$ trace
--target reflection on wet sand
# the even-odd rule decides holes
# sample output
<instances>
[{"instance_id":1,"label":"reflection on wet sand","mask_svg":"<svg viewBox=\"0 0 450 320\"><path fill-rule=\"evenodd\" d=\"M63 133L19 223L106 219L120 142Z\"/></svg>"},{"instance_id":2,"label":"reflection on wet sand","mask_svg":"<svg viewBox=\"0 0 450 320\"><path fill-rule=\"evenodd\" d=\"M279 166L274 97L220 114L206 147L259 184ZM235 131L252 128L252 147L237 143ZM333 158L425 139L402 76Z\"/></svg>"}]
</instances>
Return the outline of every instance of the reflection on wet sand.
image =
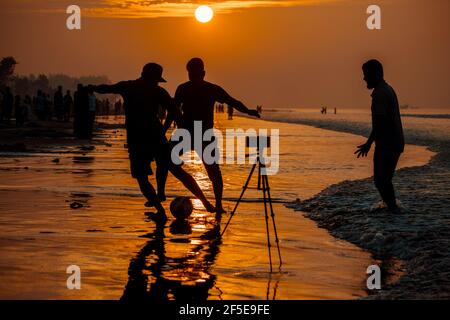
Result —
<instances>
[{"instance_id":1,"label":"reflection on wet sand","mask_svg":"<svg viewBox=\"0 0 450 320\"><path fill-rule=\"evenodd\" d=\"M95 158L95 157L80 156L76 156L72 158L74 163L79 163L88 164L94 162Z\"/></svg>"},{"instance_id":2,"label":"reflection on wet sand","mask_svg":"<svg viewBox=\"0 0 450 320\"><path fill-rule=\"evenodd\" d=\"M131 259L128 273L129 277L121 300L138 300L161 301L169 300L194 301L203 301L208 299L210 289L214 287L216 278L209 270L214 263L221 243L220 232L220 218L216 217L212 219L197 219L197 221L177 220L173 221L168 230L172 237L165 237L166 227L163 223L157 223L153 231L143 236L149 239L142 249ZM199 237L184 237L192 234L192 229L203 229L205 230ZM175 248L182 245L181 252ZM189 244L188 249L185 244Z\"/></svg>"}]
</instances>

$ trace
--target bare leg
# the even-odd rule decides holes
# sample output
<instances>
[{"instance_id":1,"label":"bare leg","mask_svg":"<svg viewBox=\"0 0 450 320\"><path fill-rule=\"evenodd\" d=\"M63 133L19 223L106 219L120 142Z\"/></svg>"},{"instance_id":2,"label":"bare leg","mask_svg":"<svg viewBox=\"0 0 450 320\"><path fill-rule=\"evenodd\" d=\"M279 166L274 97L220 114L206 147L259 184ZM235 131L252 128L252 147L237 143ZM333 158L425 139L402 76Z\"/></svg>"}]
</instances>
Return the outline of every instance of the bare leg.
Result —
<instances>
[{"instance_id":1,"label":"bare leg","mask_svg":"<svg viewBox=\"0 0 450 320\"><path fill-rule=\"evenodd\" d=\"M223 208L222 202L223 190L223 180L219 164L215 163L210 165L204 163L205 168L210 179L212 183L216 201L216 206L217 212L222 213L226 212Z\"/></svg>"},{"instance_id":2,"label":"bare leg","mask_svg":"<svg viewBox=\"0 0 450 320\"><path fill-rule=\"evenodd\" d=\"M166 201L165 189L168 173L168 168L158 165L156 169L157 192L157 194L158 198L160 202Z\"/></svg>"},{"instance_id":3,"label":"bare leg","mask_svg":"<svg viewBox=\"0 0 450 320\"><path fill-rule=\"evenodd\" d=\"M193 177L189 174L180 166L175 165L171 165L169 170L178 180L182 182L184 186L202 202L208 212L214 212L216 211L214 207L206 198L204 194L198 185Z\"/></svg>"},{"instance_id":4,"label":"bare leg","mask_svg":"<svg viewBox=\"0 0 450 320\"><path fill-rule=\"evenodd\" d=\"M156 192L154 188L151 184L148 179L148 177L138 177L137 180L141 191L148 201L148 204L155 207L156 208L158 212L157 213L165 217L166 217L165 211L157 197Z\"/></svg>"}]
</instances>

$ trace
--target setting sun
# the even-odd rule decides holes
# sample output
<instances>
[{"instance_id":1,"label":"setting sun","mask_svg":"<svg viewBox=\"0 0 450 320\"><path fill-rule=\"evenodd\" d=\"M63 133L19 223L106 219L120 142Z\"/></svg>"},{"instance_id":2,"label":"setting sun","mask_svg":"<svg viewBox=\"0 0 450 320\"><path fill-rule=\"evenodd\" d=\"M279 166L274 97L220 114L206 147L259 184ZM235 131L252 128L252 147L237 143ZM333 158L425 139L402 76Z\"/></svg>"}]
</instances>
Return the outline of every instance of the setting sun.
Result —
<instances>
[{"instance_id":1,"label":"setting sun","mask_svg":"<svg viewBox=\"0 0 450 320\"><path fill-rule=\"evenodd\" d=\"M208 6L202 5L197 8L195 12L195 16L198 21L202 23L206 23L212 20L214 13L212 9Z\"/></svg>"}]
</instances>

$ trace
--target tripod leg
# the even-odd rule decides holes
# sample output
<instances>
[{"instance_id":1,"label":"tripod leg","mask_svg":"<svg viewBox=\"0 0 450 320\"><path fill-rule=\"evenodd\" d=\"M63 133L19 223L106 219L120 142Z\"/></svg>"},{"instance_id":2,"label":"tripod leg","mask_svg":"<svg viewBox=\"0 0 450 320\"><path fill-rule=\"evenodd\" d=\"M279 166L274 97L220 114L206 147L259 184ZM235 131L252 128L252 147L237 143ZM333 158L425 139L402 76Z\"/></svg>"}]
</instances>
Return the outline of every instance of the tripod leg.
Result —
<instances>
[{"instance_id":1,"label":"tripod leg","mask_svg":"<svg viewBox=\"0 0 450 320\"><path fill-rule=\"evenodd\" d=\"M265 220L266 228L267 240L268 250L270 266L270 270L271 274L273 270L272 266L271 247L270 237L269 228L269 223L268 221L269 219L267 207L267 201L266 190L267 192L264 176L262 176L262 180L263 198L264 202ZM261 169L260 167L259 170Z\"/></svg>"},{"instance_id":2,"label":"tripod leg","mask_svg":"<svg viewBox=\"0 0 450 320\"><path fill-rule=\"evenodd\" d=\"M223 232L222 230L221 236L221 238L227 229L237 209L239 204L240 203L249 184L252 176L257 165L259 161L259 159L257 159L250 172L246 182L243 188L239 198L238 201L237 201L228 221L225 226Z\"/></svg>"},{"instance_id":3,"label":"tripod leg","mask_svg":"<svg viewBox=\"0 0 450 320\"><path fill-rule=\"evenodd\" d=\"M261 170L258 170L258 181L257 188L258 190L262 190L261 183L262 182L261 179Z\"/></svg>"},{"instance_id":4,"label":"tripod leg","mask_svg":"<svg viewBox=\"0 0 450 320\"><path fill-rule=\"evenodd\" d=\"M271 213L271 217L272 219L276 243L278 252L279 260L279 266L281 269L282 262L281 253L279 244L279 240L278 236L277 231L275 220L275 216L273 208L271 196L270 192L270 188L268 178L266 175L262 177L265 181L265 184L267 188L268 199Z\"/></svg>"}]
</instances>

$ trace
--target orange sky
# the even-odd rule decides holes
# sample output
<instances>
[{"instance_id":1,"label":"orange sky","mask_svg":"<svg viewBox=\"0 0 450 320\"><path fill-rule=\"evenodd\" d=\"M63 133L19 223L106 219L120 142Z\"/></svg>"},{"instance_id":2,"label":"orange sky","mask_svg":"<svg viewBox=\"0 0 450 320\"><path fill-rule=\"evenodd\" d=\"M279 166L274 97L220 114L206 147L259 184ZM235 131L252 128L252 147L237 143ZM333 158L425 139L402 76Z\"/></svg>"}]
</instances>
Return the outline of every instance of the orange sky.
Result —
<instances>
[{"instance_id":1,"label":"orange sky","mask_svg":"<svg viewBox=\"0 0 450 320\"><path fill-rule=\"evenodd\" d=\"M65 73L78 76L95 74L106 75L114 81L138 77L143 64L149 61L160 62L165 68L166 86L172 94L178 83L186 80L185 63L192 56L202 56L206 63L208 80L221 84L232 94L241 99L250 106L261 104L266 107L323 106L367 107L370 100L361 75L360 64L373 56L385 62L386 78L397 90L402 104L432 107L450 107L450 91L448 87L450 75L449 13L450 0L392 0L388 1L338 0L333 1L295 0L207 1L217 11L214 20L207 24L200 24L193 19L193 9L204 1L147 1L87 0L69 1L1 0L0 5L0 56L13 55L20 63L16 69L18 73ZM68 31L65 26L67 5L77 3L82 9L82 31ZM366 9L369 4L381 5L383 30L370 32L366 27Z\"/></svg>"}]
</instances>

